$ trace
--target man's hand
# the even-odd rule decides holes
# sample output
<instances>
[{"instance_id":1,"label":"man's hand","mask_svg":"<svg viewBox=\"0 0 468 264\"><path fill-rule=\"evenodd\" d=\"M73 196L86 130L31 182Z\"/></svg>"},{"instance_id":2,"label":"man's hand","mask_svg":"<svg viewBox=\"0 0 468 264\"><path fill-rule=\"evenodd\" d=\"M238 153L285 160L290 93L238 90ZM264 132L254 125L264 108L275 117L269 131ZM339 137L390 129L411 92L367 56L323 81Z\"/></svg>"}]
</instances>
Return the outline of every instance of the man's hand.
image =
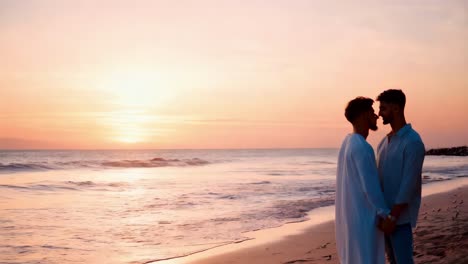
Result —
<instances>
[{"instance_id":1,"label":"man's hand","mask_svg":"<svg viewBox=\"0 0 468 264\"><path fill-rule=\"evenodd\" d=\"M379 217L378 228L386 235L392 234L396 227L396 221L389 218L384 218L386 219L380 218Z\"/></svg>"},{"instance_id":2,"label":"man's hand","mask_svg":"<svg viewBox=\"0 0 468 264\"><path fill-rule=\"evenodd\" d=\"M397 218L399 218L399 217L403 211L404 210L407 208L408 204L407 203L403 204L396 204L393 206L391 212L389 213Z\"/></svg>"},{"instance_id":3,"label":"man's hand","mask_svg":"<svg viewBox=\"0 0 468 264\"><path fill-rule=\"evenodd\" d=\"M379 218L378 224L377 225L380 230L384 232L385 236L386 235L392 234L396 227L396 223L398 218L404 209L406 209L407 205L408 204L397 204L393 206L391 211L388 217L386 218Z\"/></svg>"}]
</instances>

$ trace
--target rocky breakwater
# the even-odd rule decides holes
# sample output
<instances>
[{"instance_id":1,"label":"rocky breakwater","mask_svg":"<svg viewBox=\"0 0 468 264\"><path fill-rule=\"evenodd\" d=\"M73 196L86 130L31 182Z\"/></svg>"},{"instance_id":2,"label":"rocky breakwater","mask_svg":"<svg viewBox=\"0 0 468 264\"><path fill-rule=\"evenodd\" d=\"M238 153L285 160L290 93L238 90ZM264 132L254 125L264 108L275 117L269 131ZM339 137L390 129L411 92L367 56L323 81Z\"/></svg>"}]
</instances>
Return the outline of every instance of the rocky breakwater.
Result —
<instances>
[{"instance_id":1,"label":"rocky breakwater","mask_svg":"<svg viewBox=\"0 0 468 264\"><path fill-rule=\"evenodd\" d=\"M468 147L466 146L461 146L459 147L445 148L431 149L427 151L426 150L426 155L438 155L457 156L468 156Z\"/></svg>"}]
</instances>

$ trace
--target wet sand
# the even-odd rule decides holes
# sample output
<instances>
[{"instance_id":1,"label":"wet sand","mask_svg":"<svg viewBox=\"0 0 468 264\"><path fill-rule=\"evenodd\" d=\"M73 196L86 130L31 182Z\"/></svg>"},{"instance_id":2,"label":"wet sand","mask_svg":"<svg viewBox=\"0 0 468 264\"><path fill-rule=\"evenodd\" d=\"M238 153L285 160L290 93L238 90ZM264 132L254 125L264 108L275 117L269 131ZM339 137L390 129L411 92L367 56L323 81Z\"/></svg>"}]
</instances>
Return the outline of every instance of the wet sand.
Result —
<instances>
[{"instance_id":1,"label":"wet sand","mask_svg":"<svg viewBox=\"0 0 468 264\"><path fill-rule=\"evenodd\" d=\"M427 196L423 198L418 225L414 232L415 241L414 254L416 263L468 263L468 215L468 186L465 185L448 192L439 193ZM244 248L226 253L210 255L210 251L202 258L191 258L175 260L170 263L213 264L236 264L255 263L276 264L323 263L338 263L334 236L334 221L329 221L309 228L302 232L287 236L280 240Z\"/></svg>"}]
</instances>

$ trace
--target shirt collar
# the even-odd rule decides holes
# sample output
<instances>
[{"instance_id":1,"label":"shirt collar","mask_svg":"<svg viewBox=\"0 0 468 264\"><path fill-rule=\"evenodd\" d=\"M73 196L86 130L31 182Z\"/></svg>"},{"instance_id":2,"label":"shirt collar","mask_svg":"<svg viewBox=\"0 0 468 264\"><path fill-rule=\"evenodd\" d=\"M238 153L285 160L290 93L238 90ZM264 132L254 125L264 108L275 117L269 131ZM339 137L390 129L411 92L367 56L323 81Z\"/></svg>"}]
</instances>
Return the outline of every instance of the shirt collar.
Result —
<instances>
[{"instance_id":1,"label":"shirt collar","mask_svg":"<svg viewBox=\"0 0 468 264\"><path fill-rule=\"evenodd\" d=\"M388 138L396 136L400 137L407 133L412 127L411 124L407 123L409 124L407 124L401 128L400 128L396 134L392 134L392 132L388 133L387 136Z\"/></svg>"},{"instance_id":2,"label":"shirt collar","mask_svg":"<svg viewBox=\"0 0 468 264\"><path fill-rule=\"evenodd\" d=\"M400 137L407 133L412 127L411 124L408 123L397 132L396 135Z\"/></svg>"}]
</instances>

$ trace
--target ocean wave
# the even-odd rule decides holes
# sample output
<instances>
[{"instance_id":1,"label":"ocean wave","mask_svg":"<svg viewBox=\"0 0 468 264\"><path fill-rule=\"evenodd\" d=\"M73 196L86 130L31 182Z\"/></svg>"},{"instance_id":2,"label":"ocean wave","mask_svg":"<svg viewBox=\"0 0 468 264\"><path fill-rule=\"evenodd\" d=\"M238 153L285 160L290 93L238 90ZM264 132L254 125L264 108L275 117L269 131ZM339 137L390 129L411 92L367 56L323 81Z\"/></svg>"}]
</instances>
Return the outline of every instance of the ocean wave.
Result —
<instances>
[{"instance_id":1,"label":"ocean wave","mask_svg":"<svg viewBox=\"0 0 468 264\"><path fill-rule=\"evenodd\" d=\"M249 219L249 221L267 219L275 220L281 222L292 220L297 221L297 220L301 221L305 220L305 218L310 211L316 208L333 205L335 200L334 195L330 195L322 198L316 198L293 200L281 200L276 202L269 208L265 210L261 210L243 215L242 218Z\"/></svg>"},{"instance_id":2,"label":"ocean wave","mask_svg":"<svg viewBox=\"0 0 468 264\"><path fill-rule=\"evenodd\" d=\"M1 188L13 189L26 190L29 188L27 187L26 187L14 185L1 184L0 187Z\"/></svg>"},{"instance_id":3,"label":"ocean wave","mask_svg":"<svg viewBox=\"0 0 468 264\"><path fill-rule=\"evenodd\" d=\"M276 209L273 214L274 216L282 219L293 218L301 218L307 215L307 213L313 209L326 206L333 205L335 200L334 195L330 195L330 196L322 198L317 198L305 199L289 201L278 201L274 207Z\"/></svg>"},{"instance_id":4,"label":"ocean wave","mask_svg":"<svg viewBox=\"0 0 468 264\"><path fill-rule=\"evenodd\" d=\"M0 184L0 189L11 189L19 191L73 191L90 190L103 191L118 190L129 185L126 183L118 182L102 183L98 183L91 181L64 181L66 182L61 182L34 184L18 185Z\"/></svg>"},{"instance_id":5,"label":"ocean wave","mask_svg":"<svg viewBox=\"0 0 468 264\"><path fill-rule=\"evenodd\" d=\"M232 200L238 199L241 197L238 195L233 195L227 194L229 195L223 195L219 197L219 199L223 199Z\"/></svg>"},{"instance_id":6,"label":"ocean wave","mask_svg":"<svg viewBox=\"0 0 468 264\"><path fill-rule=\"evenodd\" d=\"M29 170L48 170L53 169L53 167L45 165L41 163L16 163L4 164L0 163L0 171L10 171Z\"/></svg>"},{"instance_id":7,"label":"ocean wave","mask_svg":"<svg viewBox=\"0 0 468 264\"><path fill-rule=\"evenodd\" d=\"M262 172L264 174L270 176L301 176L308 175L309 172L305 170L299 170L295 169L297 170L273 170Z\"/></svg>"},{"instance_id":8,"label":"ocean wave","mask_svg":"<svg viewBox=\"0 0 468 264\"><path fill-rule=\"evenodd\" d=\"M66 169L89 168L143 168L166 167L177 167L198 166L210 164L211 162L197 158L187 159L166 159L159 157L147 160L107 160L101 161L93 160L71 161L50 163L46 162L24 163L14 163L4 164L0 163L0 173L2 172L6 173L24 171L34 171L49 170Z\"/></svg>"},{"instance_id":9,"label":"ocean wave","mask_svg":"<svg viewBox=\"0 0 468 264\"><path fill-rule=\"evenodd\" d=\"M80 186L95 186L96 184L94 182L90 181L82 181L78 182L72 181L67 181L64 183L68 184Z\"/></svg>"},{"instance_id":10,"label":"ocean wave","mask_svg":"<svg viewBox=\"0 0 468 264\"><path fill-rule=\"evenodd\" d=\"M0 188L13 189L23 191L48 191L67 190L79 190L77 189L72 187L56 185L40 184L36 184L38 185L19 186L21 185L0 185Z\"/></svg>"},{"instance_id":11,"label":"ocean wave","mask_svg":"<svg viewBox=\"0 0 468 264\"><path fill-rule=\"evenodd\" d=\"M249 184L257 185L270 184L272 183L269 181L261 181L257 182L253 182Z\"/></svg>"},{"instance_id":12,"label":"ocean wave","mask_svg":"<svg viewBox=\"0 0 468 264\"><path fill-rule=\"evenodd\" d=\"M111 167L133 168L138 167L160 167L175 166L177 167L192 166L206 165L210 162L197 158L189 159L178 160L180 159L172 159L154 158L150 160L132 160L110 161L102 162L101 164L102 166Z\"/></svg>"},{"instance_id":13,"label":"ocean wave","mask_svg":"<svg viewBox=\"0 0 468 264\"><path fill-rule=\"evenodd\" d=\"M332 165L336 165L337 163L338 162L324 161L311 161L310 164L323 164Z\"/></svg>"},{"instance_id":14,"label":"ocean wave","mask_svg":"<svg viewBox=\"0 0 468 264\"><path fill-rule=\"evenodd\" d=\"M468 174L468 164L459 164L461 165L443 166L428 166L424 168L423 169L423 173L431 174L448 175L456 177L459 176Z\"/></svg>"}]
</instances>

